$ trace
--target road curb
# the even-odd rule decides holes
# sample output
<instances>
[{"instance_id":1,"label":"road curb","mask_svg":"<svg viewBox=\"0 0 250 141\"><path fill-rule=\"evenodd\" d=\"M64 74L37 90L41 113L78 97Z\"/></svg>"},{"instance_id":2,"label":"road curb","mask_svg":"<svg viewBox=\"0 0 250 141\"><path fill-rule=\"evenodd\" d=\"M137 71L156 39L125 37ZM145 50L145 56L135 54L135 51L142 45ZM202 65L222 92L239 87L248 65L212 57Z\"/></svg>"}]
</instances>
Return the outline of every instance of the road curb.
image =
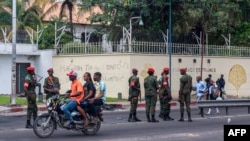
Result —
<instances>
[{"instance_id":1,"label":"road curb","mask_svg":"<svg viewBox=\"0 0 250 141\"><path fill-rule=\"evenodd\" d=\"M112 109L123 109L130 108L130 104L131 103L127 102L123 104L121 103L106 103L105 105L107 110ZM27 107L5 107L5 109L1 110L0 108L0 114L10 113L14 113L19 112L27 111ZM47 111L47 107L45 105L43 106L39 106L38 104L38 111ZM179 102L175 101L170 103L172 107L177 107L179 104ZM146 103L144 102L140 103L138 103L138 106L139 108L146 107ZM196 102L192 101L191 104L191 106L196 106ZM159 105L159 102L156 103Z\"/></svg>"}]
</instances>

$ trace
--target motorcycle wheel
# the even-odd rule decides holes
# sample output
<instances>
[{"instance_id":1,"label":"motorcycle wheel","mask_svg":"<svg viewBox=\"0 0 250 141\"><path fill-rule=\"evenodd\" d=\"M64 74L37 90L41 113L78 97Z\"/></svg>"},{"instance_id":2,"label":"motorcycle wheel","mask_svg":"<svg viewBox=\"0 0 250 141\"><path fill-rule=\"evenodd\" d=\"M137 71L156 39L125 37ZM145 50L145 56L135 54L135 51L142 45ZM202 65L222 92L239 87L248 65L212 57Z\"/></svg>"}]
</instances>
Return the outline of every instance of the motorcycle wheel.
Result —
<instances>
[{"instance_id":1,"label":"motorcycle wheel","mask_svg":"<svg viewBox=\"0 0 250 141\"><path fill-rule=\"evenodd\" d=\"M41 138L46 138L52 135L54 131L55 127L55 123L54 121L50 119L49 124L48 122L48 126L46 126L44 125L48 118L48 116L39 116L41 117L36 117L38 118L34 121L33 126L33 130L36 135Z\"/></svg>"},{"instance_id":2,"label":"motorcycle wheel","mask_svg":"<svg viewBox=\"0 0 250 141\"><path fill-rule=\"evenodd\" d=\"M98 119L97 124L93 125L91 125L91 127L87 129L82 130L82 132L86 135L95 135L99 130L101 126L101 121L99 120Z\"/></svg>"}]
</instances>

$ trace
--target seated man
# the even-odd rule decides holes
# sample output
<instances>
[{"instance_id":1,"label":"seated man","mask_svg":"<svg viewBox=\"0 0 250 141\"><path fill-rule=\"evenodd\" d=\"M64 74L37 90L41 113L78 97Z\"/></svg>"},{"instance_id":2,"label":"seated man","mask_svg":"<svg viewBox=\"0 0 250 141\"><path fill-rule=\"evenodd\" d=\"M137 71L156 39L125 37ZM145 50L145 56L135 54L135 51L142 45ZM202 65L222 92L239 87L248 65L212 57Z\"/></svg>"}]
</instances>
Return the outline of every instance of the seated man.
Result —
<instances>
[{"instance_id":1,"label":"seated man","mask_svg":"<svg viewBox=\"0 0 250 141\"><path fill-rule=\"evenodd\" d=\"M77 72L76 72L72 70L68 74L67 72L67 76L69 76L69 79L72 81L71 86L71 91L69 97L69 98L66 102L68 103L62 107L61 108L61 109L69 120L70 121L70 125L75 125L74 121L71 115L71 111L72 111L78 106L76 105L81 103L79 102L83 99L84 95L82 84L78 79L77 81Z\"/></svg>"},{"instance_id":2,"label":"seated man","mask_svg":"<svg viewBox=\"0 0 250 141\"><path fill-rule=\"evenodd\" d=\"M95 74L94 72L94 81L96 81L98 86L100 87L96 88L96 92L97 96L93 98L89 99L89 102L91 111L95 110L94 109L94 106L97 105L103 105L105 103L106 99L106 86L104 82L104 81L101 80L102 75L101 74L100 72L96 72Z\"/></svg>"}]
</instances>

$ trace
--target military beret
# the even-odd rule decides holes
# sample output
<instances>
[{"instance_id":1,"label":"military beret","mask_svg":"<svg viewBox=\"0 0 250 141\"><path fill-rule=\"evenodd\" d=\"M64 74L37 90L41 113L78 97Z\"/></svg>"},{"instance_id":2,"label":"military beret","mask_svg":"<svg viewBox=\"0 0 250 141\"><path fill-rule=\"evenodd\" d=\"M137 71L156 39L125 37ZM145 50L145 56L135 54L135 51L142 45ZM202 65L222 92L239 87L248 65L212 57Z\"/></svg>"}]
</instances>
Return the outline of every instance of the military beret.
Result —
<instances>
[{"instance_id":1,"label":"military beret","mask_svg":"<svg viewBox=\"0 0 250 141\"><path fill-rule=\"evenodd\" d=\"M180 68L181 73L182 72L186 72L187 70L187 68Z\"/></svg>"},{"instance_id":2,"label":"military beret","mask_svg":"<svg viewBox=\"0 0 250 141\"><path fill-rule=\"evenodd\" d=\"M34 67L30 66L26 68L28 72L29 71L34 71L36 69Z\"/></svg>"},{"instance_id":3,"label":"military beret","mask_svg":"<svg viewBox=\"0 0 250 141\"><path fill-rule=\"evenodd\" d=\"M154 73L156 71L152 68L150 68L149 67L148 72Z\"/></svg>"},{"instance_id":4,"label":"military beret","mask_svg":"<svg viewBox=\"0 0 250 141\"><path fill-rule=\"evenodd\" d=\"M163 68L163 72L169 72L169 68L168 67L164 67L166 68Z\"/></svg>"}]
</instances>

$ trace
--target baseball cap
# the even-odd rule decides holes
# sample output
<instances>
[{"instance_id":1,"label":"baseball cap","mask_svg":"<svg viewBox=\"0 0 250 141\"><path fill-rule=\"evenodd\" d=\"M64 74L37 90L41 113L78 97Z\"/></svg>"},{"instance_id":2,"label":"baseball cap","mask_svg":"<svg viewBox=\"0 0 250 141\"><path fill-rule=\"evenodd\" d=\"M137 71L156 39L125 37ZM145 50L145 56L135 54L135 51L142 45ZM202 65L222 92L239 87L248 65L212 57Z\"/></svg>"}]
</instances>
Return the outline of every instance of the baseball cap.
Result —
<instances>
[{"instance_id":1,"label":"baseball cap","mask_svg":"<svg viewBox=\"0 0 250 141\"><path fill-rule=\"evenodd\" d=\"M77 76L77 72L76 72L73 70L71 70L71 71L67 73L67 76Z\"/></svg>"}]
</instances>

